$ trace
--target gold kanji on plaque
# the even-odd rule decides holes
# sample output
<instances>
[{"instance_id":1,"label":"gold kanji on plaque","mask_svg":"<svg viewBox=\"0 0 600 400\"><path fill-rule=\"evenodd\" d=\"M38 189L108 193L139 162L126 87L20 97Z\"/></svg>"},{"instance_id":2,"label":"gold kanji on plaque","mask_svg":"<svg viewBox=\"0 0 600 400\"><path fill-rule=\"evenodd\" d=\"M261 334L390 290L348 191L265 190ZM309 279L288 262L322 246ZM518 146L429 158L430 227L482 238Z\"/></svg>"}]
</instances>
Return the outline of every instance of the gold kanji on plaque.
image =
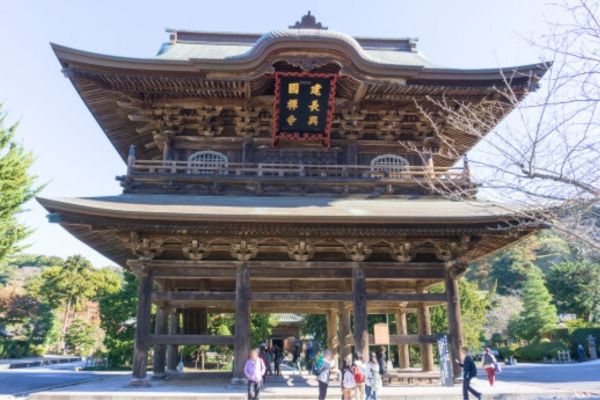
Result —
<instances>
[{"instance_id":1,"label":"gold kanji on plaque","mask_svg":"<svg viewBox=\"0 0 600 400\"><path fill-rule=\"evenodd\" d=\"M286 120L289 125L292 126L297 120L297 119L294 115L290 115Z\"/></svg>"},{"instance_id":2,"label":"gold kanji on plaque","mask_svg":"<svg viewBox=\"0 0 600 400\"><path fill-rule=\"evenodd\" d=\"M289 99L287 103L287 109L290 110L296 110L298 107L298 99Z\"/></svg>"},{"instance_id":3,"label":"gold kanji on plaque","mask_svg":"<svg viewBox=\"0 0 600 400\"><path fill-rule=\"evenodd\" d=\"M311 104L308 106L311 112L316 112L320 111L318 100L313 100Z\"/></svg>"},{"instance_id":4,"label":"gold kanji on plaque","mask_svg":"<svg viewBox=\"0 0 600 400\"><path fill-rule=\"evenodd\" d=\"M300 84L296 82L297 83L289 83L288 88L288 93L291 94L299 94L300 86ZM312 88L311 89L312 91Z\"/></svg>"},{"instance_id":5,"label":"gold kanji on plaque","mask_svg":"<svg viewBox=\"0 0 600 400\"><path fill-rule=\"evenodd\" d=\"M308 125L318 125L318 116L309 116Z\"/></svg>"},{"instance_id":6,"label":"gold kanji on plaque","mask_svg":"<svg viewBox=\"0 0 600 400\"><path fill-rule=\"evenodd\" d=\"M313 95L317 96L321 96L321 93L322 85L317 83L317 84L311 86L310 90L310 94Z\"/></svg>"}]
</instances>

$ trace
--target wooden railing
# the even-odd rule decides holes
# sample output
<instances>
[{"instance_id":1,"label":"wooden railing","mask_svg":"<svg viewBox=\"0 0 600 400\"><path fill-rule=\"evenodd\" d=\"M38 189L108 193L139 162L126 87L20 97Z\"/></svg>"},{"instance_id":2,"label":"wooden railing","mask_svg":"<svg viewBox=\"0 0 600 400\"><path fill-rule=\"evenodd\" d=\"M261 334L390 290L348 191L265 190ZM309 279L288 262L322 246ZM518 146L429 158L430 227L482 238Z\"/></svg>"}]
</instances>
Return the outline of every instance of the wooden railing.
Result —
<instances>
[{"instance_id":1,"label":"wooden railing","mask_svg":"<svg viewBox=\"0 0 600 400\"><path fill-rule=\"evenodd\" d=\"M351 165L321 165L260 163L256 164L242 163L228 163L226 167L220 163L201 163L182 161L143 160L131 160L128 166L128 176L153 175L160 175L165 174L187 176L210 177L214 180L225 180L236 177L264 177L337 178L343 180L355 180L378 181L384 180L409 182L435 180L435 181L470 182L469 176L463 168L442 168L423 166L373 166Z\"/></svg>"}]
</instances>

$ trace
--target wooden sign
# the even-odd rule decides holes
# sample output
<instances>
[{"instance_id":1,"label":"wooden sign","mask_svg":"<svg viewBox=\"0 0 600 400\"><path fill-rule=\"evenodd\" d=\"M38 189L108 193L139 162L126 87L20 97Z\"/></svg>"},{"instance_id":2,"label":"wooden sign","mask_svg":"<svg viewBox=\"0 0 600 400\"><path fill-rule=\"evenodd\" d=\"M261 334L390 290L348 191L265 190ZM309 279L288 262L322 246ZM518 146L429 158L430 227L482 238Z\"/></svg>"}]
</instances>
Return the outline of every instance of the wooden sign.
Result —
<instances>
[{"instance_id":1,"label":"wooden sign","mask_svg":"<svg viewBox=\"0 0 600 400\"><path fill-rule=\"evenodd\" d=\"M440 369L442 386L446 386L450 387L454 386L454 381L452 367L452 363L450 351L449 338L447 334L438 334L437 338Z\"/></svg>"},{"instance_id":2,"label":"wooden sign","mask_svg":"<svg viewBox=\"0 0 600 400\"><path fill-rule=\"evenodd\" d=\"M379 345L389 345L390 340L389 327L386 323L378 323L374 325L374 344Z\"/></svg>"},{"instance_id":3,"label":"wooden sign","mask_svg":"<svg viewBox=\"0 0 600 400\"><path fill-rule=\"evenodd\" d=\"M334 105L337 75L333 74L307 73L276 73L274 111L274 122L272 147L277 147L281 139L320 141L323 148L330 149L330 132L334 114Z\"/></svg>"}]
</instances>

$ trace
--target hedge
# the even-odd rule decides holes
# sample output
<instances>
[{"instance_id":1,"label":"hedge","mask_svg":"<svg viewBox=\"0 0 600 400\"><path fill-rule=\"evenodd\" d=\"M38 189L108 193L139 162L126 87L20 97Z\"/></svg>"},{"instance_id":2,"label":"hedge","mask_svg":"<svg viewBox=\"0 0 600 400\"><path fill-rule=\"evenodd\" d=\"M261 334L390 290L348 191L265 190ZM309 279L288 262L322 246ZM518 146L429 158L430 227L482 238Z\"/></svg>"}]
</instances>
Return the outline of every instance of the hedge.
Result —
<instances>
[{"instance_id":1,"label":"hedge","mask_svg":"<svg viewBox=\"0 0 600 400\"><path fill-rule=\"evenodd\" d=\"M580 343L585 348L587 353L588 345L587 337L591 335L596 339L596 346L600 345L600 328L563 328L555 330L554 335L555 339L566 344L571 352L572 356L577 354L577 347Z\"/></svg>"},{"instance_id":2,"label":"hedge","mask_svg":"<svg viewBox=\"0 0 600 400\"><path fill-rule=\"evenodd\" d=\"M557 358L557 351L564 351L568 349L564 343L560 342L535 342L528 345L514 349L514 356L519 360L541 360L545 358L549 359L552 358Z\"/></svg>"}]
</instances>

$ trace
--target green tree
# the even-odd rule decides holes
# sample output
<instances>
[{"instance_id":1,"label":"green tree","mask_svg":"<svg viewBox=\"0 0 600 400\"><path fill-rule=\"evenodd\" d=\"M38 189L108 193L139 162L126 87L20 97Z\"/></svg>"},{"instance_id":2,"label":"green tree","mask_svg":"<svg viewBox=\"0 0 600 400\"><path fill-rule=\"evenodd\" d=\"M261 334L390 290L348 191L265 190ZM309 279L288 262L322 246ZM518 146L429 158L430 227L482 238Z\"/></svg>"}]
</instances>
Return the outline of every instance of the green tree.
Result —
<instances>
[{"instance_id":1,"label":"green tree","mask_svg":"<svg viewBox=\"0 0 600 400\"><path fill-rule=\"evenodd\" d=\"M496 258L492 262L490 278L496 282L498 295L510 295L521 290L524 281L529 274L533 274L542 275L541 270L532 262L537 258L528 242L514 247L503 252Z\"/></svg>"},{"instance_id":2,"label":"green tree","mask_svg":"<svg viewBox=\"0 0 600 400\"><path fill-rule=\"evenodd\" d=\"M523 308L518 317L509 324L509 330L511 334L518 338L529 341L540 338L549 333L557 326L558 320L556 307L552 303L552 297L545 285L544 278L538 274L532 273L527 276L522 288Z\"/></svg>"},{"instance_id":3,"label":"green tree","mask_svg":"<svg viewBox=\"0 0 600 400\"><path fill-rule=\"evenodd\" d=\"M305 315L301 324L300 325L300 333L303 335L313 336L315 340L321 344L323 348L327 348L327 319L326 315L320 314L312 314L308 315Z\"/></svg>"},{"instance_id":4,"label":"green tree","mask_svg":"<svg viewBox=\"0 0 600 400\"><path fill-rule=\"evenodd\" d=\"M95 271L89 261L80 255L69 256L63 265L49 267L44 270L37 280L33 280L27 287L28 291L39 298L43 299L54 309L60 307L64 308L60 343L62 345L69 326L69 315L73 309L78 309L84 302L93 298L96 290Z\"/></svg>"},{"instance_id":5,"label":"green tree","mask_svg":"<svg viewBox=\"0 0 600 400\"><path fill-rule=\"evenodd\" d=\"M90 323L81 319L75 319L70 326L68 332L65 337L65 341L67 348L71 354L75 354L82 355L89 351L95 342L94 336L96 332L96 328Z\"/></svg>"},{"instance_id":6,"label":"green tree","mask_svg":"<svg viewBox=\"0 0 600 400\"><path fill-rule=\"evenodd\" d=\"M117 365L129 365L133 357L133 351L135 327L138 300L137 293L139 282L137 278L126 270L123 275L123 280L117 291L107 293L99 299L99 308L101 323L101 327L105 333L104 343L108 351L108 357L112 364Z\"/></svg>"},{"instance_id":7,"label":"green tree","mask_svg":"<svg viewBox=\"0 0 600 400\"><path fill-rule=\"evenodd\" d=\"M553 296L558 309L561 313L574 313L581 317L587 321L591 321L593 314L598 312L600 305L600 265L587 261L579 262L563 261L562 263L552 266L547 277L547 283L548 289Z\"/></svg>"},{"instance_id":8,"label":"green tree","mask_svg":"<svg viewBox=\"0 0 600 400\"><path fill-rule=\"evenodd\" d=\"M6 257L23 249L20 242L28 236L32 231L19 221L16 215L24 211L23 204L33 198L43 188L35 186L36 176L30 174L29 170L34 161L32 153L25 151L24 147L16 142L14 138L18 123L6 127L6 114L3 110L3 104L0 103L0 222L0 262L4 262Z\"/></svg>"}]
</instances>

